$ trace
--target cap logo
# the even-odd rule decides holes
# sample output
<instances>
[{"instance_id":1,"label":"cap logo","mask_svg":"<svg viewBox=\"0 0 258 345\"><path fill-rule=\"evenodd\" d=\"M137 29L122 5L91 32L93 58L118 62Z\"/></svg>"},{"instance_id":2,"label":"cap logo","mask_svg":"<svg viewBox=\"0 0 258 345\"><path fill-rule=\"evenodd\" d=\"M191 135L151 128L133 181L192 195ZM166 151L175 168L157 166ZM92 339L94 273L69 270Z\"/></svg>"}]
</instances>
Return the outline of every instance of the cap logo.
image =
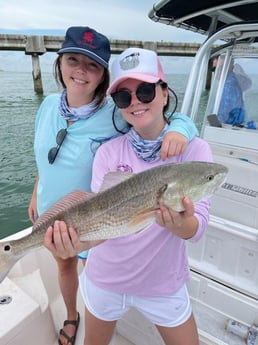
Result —
<instances>
[{"instance_id":1,"label":"cap logo","mask_svg":"<svg viewBox=\"0 0 258 345\"><path fill-rule=\"evenodd\" d=\"M85 32L83 36L82 40L78 40L77 43L81 45L89 46L95 48L95 45L93 43L94 40L93 33L89 31L87 32Z\"/></svg>"},{"instance_id":2,"label":"cap logo","mask_svg":"<svg viewBox=\"0 0 258 345\"><path fill-rule=\"evenodd\" d=\"M127 70L135 68L139 65L140 61L139 60L140 53L138 52L134 53L133 53L127 56L120 61L120 66L122 70Z\"/></svg>"}]
</instances>

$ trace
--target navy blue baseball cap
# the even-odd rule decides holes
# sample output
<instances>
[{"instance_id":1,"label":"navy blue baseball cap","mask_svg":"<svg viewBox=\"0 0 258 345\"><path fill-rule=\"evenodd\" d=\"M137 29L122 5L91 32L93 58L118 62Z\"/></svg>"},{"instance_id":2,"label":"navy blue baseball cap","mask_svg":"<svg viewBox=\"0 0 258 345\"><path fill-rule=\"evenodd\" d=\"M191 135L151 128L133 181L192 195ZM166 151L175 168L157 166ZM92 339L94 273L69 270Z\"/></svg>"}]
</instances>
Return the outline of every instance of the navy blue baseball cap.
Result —
<instances>
[{"instance_id":1,"label":"navy blue baseball cap","mask_svg":"<svg viewBox=\"0 0 258 345\"><path fill-rule=\"evenodd\" d=\"M89 27L70 27L67 31L65 36L65 40L62 45L61 49L57 52L58 54L69 53L79 53L87 56L103 66L103 67L108 68L108 64L110 57L111 53L110 48L110 44L108 38L102 34Z\"/></svg>"}]
</instances>

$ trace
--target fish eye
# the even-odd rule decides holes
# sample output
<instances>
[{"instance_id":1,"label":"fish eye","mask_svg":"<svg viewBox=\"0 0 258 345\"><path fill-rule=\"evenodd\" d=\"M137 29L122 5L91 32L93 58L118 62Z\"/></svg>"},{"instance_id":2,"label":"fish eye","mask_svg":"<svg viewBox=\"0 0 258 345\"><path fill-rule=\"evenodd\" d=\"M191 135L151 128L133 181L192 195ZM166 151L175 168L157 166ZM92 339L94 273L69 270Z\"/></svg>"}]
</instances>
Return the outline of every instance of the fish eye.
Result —
<instances>
[{"instance_id":1,"label":"fish eye","mask_svg":"<svg viewBox=\"0 0 258 345\"><path fill-rule=\"evenodd\" d=\"M4 247L4 251L7 251L5 252L10 251L11 247L9 244L6 244Z\"/></svg>"},{"instance_id":2,"label":"fish eye","mask_svg":"<svg viewBox=\"0 0 258 345\"><path fill-rule=\"evenodd\" d=\"M207 181L212 181L214 179L214 175L208 175L207 177Z\"/></svg>"}]
</instances>

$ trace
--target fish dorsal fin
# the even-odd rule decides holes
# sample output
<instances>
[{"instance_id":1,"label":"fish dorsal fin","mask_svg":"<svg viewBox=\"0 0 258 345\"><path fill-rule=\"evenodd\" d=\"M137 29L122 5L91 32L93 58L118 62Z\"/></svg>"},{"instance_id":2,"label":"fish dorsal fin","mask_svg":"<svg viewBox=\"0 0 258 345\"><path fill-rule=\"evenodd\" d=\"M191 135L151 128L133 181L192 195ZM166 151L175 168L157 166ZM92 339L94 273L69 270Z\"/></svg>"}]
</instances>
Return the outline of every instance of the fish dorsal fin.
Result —
<instances>
[{"instance_id":1,"label":"fish dorsal fin","mask_svg":"<svg viewBox=\"0 0 258 345\"><path fill-rule=\"evenodd\" d=\"M136 174L126 172L118 171L114 171L116 172L111 172L107 173L104 177L103 183L100 189L100 193L101 192L114 186L130 178Z\"/></svg>"},{"instance_id":2,"label":"fish dorsal fin","mask_svg":"<svg viewBox=\"0 0 258 345\"><path fill-rule=\"evenodd\" d=\"M76 206L76 204L80 203L85 200L85 201L94 196L96 194L79 190L76 190L68 194L63 197L49 208L47 211L42 214L34 224L32 230L33 231L37 229L37 227L46 222L50 219L58 215L60 212L69 210L69 208Z\"/></svg>"}]
</instances>

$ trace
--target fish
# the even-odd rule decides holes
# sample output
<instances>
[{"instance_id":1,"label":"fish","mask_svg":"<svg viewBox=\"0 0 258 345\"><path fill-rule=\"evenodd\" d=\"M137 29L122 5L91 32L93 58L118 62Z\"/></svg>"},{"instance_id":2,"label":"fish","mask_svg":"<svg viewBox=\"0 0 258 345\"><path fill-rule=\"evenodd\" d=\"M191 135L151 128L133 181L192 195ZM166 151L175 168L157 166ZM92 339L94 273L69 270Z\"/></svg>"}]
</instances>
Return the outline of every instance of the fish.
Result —
<instances>
[{"instance_id":1,"label":"fish","mask_svg":"<svg viewBox=\"0 0 258 345\"><path fill-rule=\"evenodd\" d=\"M226 166L211 162L191 161L189 162L164 164L135 174L124 172L111 172L106 175L100 192L95 194L77 190L65 196L43 213L34 224L31 233L18 239L6 241L0 241L0 282L2 282L15 263L28 253L43 246L45 233L49 226L53 225L55 220L64 220L67 225L75 228L83 241L113 239L142 231L155 222L156 211L159 207L159 201L162 197L164 204L179 212L183 211L182 198L187 195L194 203L211 196L222 184L226 178L228 171Z\"/></svg>"}]
</instances>

